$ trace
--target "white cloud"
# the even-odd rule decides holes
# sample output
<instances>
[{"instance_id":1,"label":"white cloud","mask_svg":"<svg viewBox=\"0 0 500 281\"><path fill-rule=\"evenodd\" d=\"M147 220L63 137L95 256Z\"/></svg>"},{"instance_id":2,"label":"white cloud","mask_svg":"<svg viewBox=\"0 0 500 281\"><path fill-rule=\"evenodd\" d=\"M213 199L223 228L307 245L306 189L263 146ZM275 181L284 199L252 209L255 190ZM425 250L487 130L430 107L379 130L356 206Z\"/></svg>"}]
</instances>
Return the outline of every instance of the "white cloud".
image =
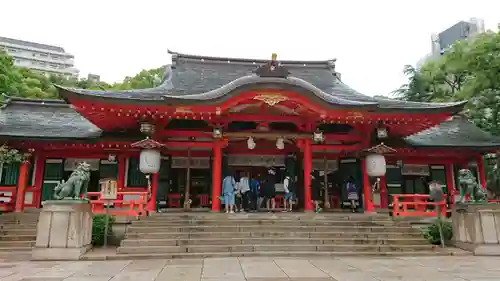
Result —
<instances>
[{"instance_id":1,"label":"white cloud","mask_svg":"<svg viewBox=\"0 0 500 281\"><path fill-rule=\"evenodd\" d=\"M268 58L275 51L281 59L294 59L321 60L337 58L337 70L341 72L343 80L353 88L368 95L387 94L405 81L401 72L404 64L413 64L430 51L430 33L444 30L458 21L476 17L485 19L487 28L493 28L499 21L500 2L483 0L470 1L458 0L423 1L383 0L317 1L277 0L230 1L214 0L153 1L43 0L18 0L3 2L0 21L0 35L43 43L59 45L75 55L76 66L85 74L89 72L100 74L105 81L118 81L141 70L160 66L168 62L167 48L180 52L203 55L257 58Z\"/></svg>"}]
</instances>

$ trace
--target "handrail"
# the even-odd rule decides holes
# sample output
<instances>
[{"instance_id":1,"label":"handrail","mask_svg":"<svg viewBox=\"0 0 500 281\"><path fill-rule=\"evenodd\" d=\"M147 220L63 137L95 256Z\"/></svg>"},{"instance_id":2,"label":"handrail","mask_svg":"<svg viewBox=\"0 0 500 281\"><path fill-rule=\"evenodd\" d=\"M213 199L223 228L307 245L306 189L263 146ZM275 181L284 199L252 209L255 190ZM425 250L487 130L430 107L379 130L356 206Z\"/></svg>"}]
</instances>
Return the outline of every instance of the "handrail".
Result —
<instances>
[{"instance_id":1,"label":"handrail","mask_svg":"<svg viewBox=\"0 0 500 281\"><path fill-rule=\"evenodd\" d=\"M118 192L118 198L122 198L126 195L139 195L139 199L127 200L118 199L114 200L103 200L100 192L88 192L86 196L91 197L97 196L99 198L96 200L89 199L92 206L92 212L95 214L103 214L105 213L116 216L135 216L135 217L147 215L146 209L147 201L147 192ZM109 203L110 204L121 209L113 208L106 210L104 205ZM130 208L125 208L128 206Z\"/></svg>"},{"instance_id":2,"label":"handrail","mask_svg":"<svg viewBox=\"0 0 500 281\"><path fill-rule=\"evenodd\" d=\"M431 196L427 194L392 194L393 198L393 208L392 215L402 217L413 217L422 216L424 217L437 216L438 205L440 207L441 215L446 216L447 212L446 201L445 199L439 202L429 202ZM433 206L433 208L429 208L429 206Z\"/></svg>"}]
</instances>

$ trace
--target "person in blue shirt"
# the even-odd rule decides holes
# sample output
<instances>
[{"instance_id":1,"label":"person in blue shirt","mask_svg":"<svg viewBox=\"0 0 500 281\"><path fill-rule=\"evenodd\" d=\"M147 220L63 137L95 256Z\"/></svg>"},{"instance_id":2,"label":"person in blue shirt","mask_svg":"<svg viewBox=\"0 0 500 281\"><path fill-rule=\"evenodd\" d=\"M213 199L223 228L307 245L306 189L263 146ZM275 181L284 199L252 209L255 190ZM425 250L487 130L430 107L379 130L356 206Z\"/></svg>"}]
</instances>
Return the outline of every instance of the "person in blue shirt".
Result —
<instances>
[{"instance_id":1,"label":"person in blue shirt","mask_svg":"<svg viewBox=\"0 0 500 281\"><path fill-rule=\"evenodd\" d=\"M230 172L224 179L222 183L222 189L223 197L225 208L226 213L234 213L235 205L235 200L236 182L234 176Z\"/></svg>"},{"instance_id":2,"label":"person in blue shirt","mask_svg":"<svg viewBox=\"0 0 500 281\"><path fill-rule=\"evenodd\" d=\"M253 176L250 182L250 192L249 196L250 200L250 207L252 211L257 211L259 208L258 204L258 200L260 192L260 182L254 177Z\"/></svg>"}]
</instances>

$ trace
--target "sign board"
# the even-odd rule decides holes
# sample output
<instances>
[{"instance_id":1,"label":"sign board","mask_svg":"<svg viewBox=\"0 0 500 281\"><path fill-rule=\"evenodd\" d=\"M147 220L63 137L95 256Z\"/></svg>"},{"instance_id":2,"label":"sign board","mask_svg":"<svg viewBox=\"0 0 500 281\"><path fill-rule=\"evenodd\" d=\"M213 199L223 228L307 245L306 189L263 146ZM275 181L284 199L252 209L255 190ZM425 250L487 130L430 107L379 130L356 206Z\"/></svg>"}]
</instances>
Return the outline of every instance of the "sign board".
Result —
<instances>
[{"instance_id":1,"label":"sign board","mask_svg":"<svg viewBox=\"0 0 500 281\"><path fill-rule=\"evenodd\" d=\"M257 156L253 155L228 155L228 166L248 166L271 167L285 167L285 157L281 155L261 155Z\"/></svg>"},{"instance_id":2,"label":"sign board","mask_svg":"<svg viewBox=\"0 0 500 281\"><path fill-rule=\"evenodd\" d=\"M106 200L115 200L117 199L118 191L117 181L114 179L104 179L100 181L101 193L101 199Z\"/></svg>"},{"instance_id":3,"label":"sign board","mask_svg":"<svg viewBox=\"0 0 500 281\"><path fill-rule=\"evenodd\" d=\"M404 164L402 168L402 175L406 175L425 176L429 176L430 174L430 170L428 165L407 164Z\"/></svg>"},{"instance_id":4,"label":"sign board","mask_svg":"<svg viewBox=\"0 0 500 281\"><path fill-rule=\"evenodd\" d=\"M88 159L72 158L68 158L64 160L64 170L67 171L73 171L81 164L79 163L85 162L90 165L90 170L95 171L99 170L99 167L100 159Z\"/></svg>"}]
</instances>

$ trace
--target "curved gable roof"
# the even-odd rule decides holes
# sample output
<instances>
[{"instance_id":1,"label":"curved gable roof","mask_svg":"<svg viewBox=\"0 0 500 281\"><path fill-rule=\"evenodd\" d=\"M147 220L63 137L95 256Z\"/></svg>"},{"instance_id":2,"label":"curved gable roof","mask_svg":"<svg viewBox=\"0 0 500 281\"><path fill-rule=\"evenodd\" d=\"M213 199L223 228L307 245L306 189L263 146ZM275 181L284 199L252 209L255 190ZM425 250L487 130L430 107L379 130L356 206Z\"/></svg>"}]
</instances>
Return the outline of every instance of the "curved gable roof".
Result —
<instances>
[{"instance_id":1,"label":"curved gable roof","mask_svg":"<svg viewBox=\"0 0 500 281\"><path fill-rule=\"evenodd\" d=\"M338 78L338 74L335 70L335 60L317 61L280 61L280 65L288 69L291 74L287 77L261 77L255 74L257 68L269 61L260 60L208 57L182 54L169 51L172 56L172 65L166 66L164 81L160 86L152 88L123 91L99 91L59 87L62 96L66 98L73 96L122 102L140 101L149 103L163 101L174 104L191 104L197 101L220 100L226 95L241 88L263 87L282 87L302 90L307 94L313 94L322 101L328 104L337 106L377 108L391 110L439 110L446 109L453 113L460 112L466 102L444 103L414 103L390 99L375 98L361 94L345 84Z\"/></svg>"}]
</instances>

